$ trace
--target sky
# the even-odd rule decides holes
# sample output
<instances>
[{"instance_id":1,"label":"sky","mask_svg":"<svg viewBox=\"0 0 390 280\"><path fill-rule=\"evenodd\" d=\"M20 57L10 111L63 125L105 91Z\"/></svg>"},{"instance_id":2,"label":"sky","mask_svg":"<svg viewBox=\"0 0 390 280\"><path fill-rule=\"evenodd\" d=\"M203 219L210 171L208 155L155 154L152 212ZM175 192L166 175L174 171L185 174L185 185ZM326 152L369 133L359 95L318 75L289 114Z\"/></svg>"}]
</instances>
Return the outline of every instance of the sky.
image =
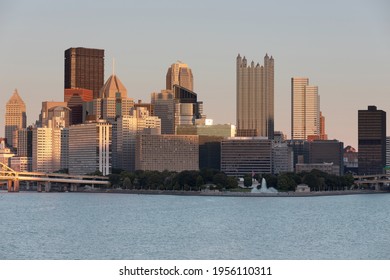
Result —
<instances>
[{"instance_id":1,"label":"sky","mask_svg":"<svg viewBox=\"0 0 390 280\"><path fill-rule=\"evenodd\" d=\"M310 1L270 1L250 0L232 1L214 0L128 1L122 0L100 1L0 0L0 137L4 136L5 105L16 87L27 107L27 123L31 124L38 120L42 101L63 101L64 73L64 51L72 46L105 49L105 81L112 73L112 62L115 58L115 72L127 89L129 97L149 102L151 93L165 88L165 77L168 67L178 60L188 64L194 74L194 90L198 95L198 100L204 101L204 113L216 123L236 123L236 58L238 54L261 64L266 53L275 58L275 130L283 131L290 139L291 133L291 77L308 77L311 85L318 85L322 111L326 119L326 131L330 139L337 139L357 148L357 111L373 104L390 114L390 2L385 0L352 1L348 0ZM390 135L390 120L386 129Z\"/></svg>"}]
</instances>

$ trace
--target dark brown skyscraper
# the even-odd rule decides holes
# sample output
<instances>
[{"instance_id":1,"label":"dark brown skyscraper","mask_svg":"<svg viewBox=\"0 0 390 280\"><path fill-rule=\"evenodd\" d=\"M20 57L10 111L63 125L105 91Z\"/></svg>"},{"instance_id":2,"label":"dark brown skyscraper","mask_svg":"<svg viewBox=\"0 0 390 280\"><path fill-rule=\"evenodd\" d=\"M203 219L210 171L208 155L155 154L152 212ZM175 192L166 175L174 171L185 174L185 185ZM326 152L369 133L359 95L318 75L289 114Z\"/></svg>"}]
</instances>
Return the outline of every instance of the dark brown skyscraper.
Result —
<instances>
[{"instance_id":1,"label":"dark brown skyscraper","mask_svg":"<svg viewBox=\"0 0 390 280\"><path fill-rule=\"evenodd\" d=\"M376 106L368 106L368 110L358 110L358 156L359 174L362 175L383 174L383 169L386 163L386 112L379 110L378 111Z\"/></svg>"},{"instance_id":2,"label":"dark brown skyscraper","mask_svg":"<svg viewBox=\"0 0 390 280\"><path fill-rule=\"evenodd\" d=\"M93 91L93 97L97 98L100 90L104 83L104 50L99 49L81 48L70 48L65 51L65 76L64 87L65 89L76 88L81 88L88 89Z\"/></svg>"}]
</instances>

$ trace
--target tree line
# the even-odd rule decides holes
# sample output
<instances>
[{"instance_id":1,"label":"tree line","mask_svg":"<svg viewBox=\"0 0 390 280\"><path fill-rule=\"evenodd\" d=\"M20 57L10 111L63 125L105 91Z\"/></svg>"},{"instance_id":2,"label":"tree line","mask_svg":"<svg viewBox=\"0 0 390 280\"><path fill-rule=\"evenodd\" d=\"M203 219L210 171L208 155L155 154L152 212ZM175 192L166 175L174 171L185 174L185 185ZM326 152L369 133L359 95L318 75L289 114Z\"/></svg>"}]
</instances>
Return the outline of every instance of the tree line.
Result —
<instances>
[{"instance_id":1,"label":"tree line","mask_svg":"<svg viewBox=\"0 0 390 280\"><path fill-rule=\"evenodd\" d=\"M133 189L139 190L144 189L156 190L195 191L200 191L207 188L221 190L238 190L238 180L234 177L228 176L223 172L213 169L203 169L198 171L190 171L188 170L180 172L166 171L141 171L129 172L121 170L113 170L113 173L109 175L109 180L112 188ZM303 183L308 185L312 191L327 191L342 190L351 186L354 180L352 175L348 174L343 176L338 176L330 174L315 169L310 172L305 172L297 174L292 172L275 175L271 174L256 174L252 177L251 173L244 176L244 186L251 186L253 177L261 183L262 178L265 178L268 187L272 187L282 192L295 191L297 185Z\"/></svg>"}]
</instances>

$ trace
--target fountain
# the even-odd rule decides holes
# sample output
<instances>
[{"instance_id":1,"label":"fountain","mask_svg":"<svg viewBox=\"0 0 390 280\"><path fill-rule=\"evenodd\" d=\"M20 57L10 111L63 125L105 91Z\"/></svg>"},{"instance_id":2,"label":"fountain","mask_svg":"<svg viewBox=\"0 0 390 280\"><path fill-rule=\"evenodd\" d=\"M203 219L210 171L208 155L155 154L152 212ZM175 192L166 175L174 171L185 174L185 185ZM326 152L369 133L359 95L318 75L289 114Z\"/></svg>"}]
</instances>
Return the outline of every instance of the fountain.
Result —
<instances>
[{"instance_id":1,"label":"fountain","mask_svg":"<svg viewBox=\"0 0 390 280\"><path fill-rule=\"evenodd\" d=\"M267 186L265 178L262 178L261 187L262 188L258 189L257 186L253 186L251 193L277 193L278 191L274 188L273 187L267 188Z\"/></svg>"}]
</instances>

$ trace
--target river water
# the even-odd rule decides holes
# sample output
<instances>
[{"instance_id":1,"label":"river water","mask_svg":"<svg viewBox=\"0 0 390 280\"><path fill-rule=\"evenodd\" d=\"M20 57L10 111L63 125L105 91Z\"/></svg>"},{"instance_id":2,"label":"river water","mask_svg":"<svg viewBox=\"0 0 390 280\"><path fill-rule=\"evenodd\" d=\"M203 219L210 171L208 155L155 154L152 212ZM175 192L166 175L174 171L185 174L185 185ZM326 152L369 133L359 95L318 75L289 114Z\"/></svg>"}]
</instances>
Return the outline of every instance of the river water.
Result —
<instances>
[{"instance_id":1,"label":"river water","mask_svg":"<svg viewBox=\"0 0 390 280\"><path fill-rule=\"evenodd\" d=\"M235 197L148 195L92 193L44 193L26 192L14 193L0 192L0 259L183 259L304 259L390 259L390 194L352 195L309 197Z\"/></svg>"}]
</instances>

